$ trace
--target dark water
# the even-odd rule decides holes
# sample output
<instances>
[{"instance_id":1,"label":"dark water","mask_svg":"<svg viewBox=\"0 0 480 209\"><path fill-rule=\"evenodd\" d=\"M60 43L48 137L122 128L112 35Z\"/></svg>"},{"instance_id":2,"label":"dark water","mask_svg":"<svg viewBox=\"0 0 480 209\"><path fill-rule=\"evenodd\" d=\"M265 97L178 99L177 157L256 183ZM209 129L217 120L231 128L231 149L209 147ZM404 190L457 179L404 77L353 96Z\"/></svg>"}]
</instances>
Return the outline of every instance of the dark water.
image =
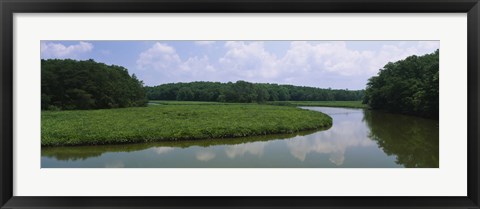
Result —
<instances>
[{"instance_id":1,"label":"dark water","mask_svg":"<svg viewBox=\"0 0 480 209\"><path fill-rule=\"evenodd\" d=\"M432 167L439 168L439 130L438 121L409 116L399 115L360 109L320 107L303 107L311 110L324 112L333 118L333 125L329 129L304 132L292 135L283 135L230 139L207 140L104 146L42 148L41 168L72 167L93 168L104 167L111 168L116 167L139 168L191 168L196 167L233 168L237 167L244 168L256 167L265 168L294 168L298 167L331 168L343 167L348 168Z\"/></svg>"}]
</instances>

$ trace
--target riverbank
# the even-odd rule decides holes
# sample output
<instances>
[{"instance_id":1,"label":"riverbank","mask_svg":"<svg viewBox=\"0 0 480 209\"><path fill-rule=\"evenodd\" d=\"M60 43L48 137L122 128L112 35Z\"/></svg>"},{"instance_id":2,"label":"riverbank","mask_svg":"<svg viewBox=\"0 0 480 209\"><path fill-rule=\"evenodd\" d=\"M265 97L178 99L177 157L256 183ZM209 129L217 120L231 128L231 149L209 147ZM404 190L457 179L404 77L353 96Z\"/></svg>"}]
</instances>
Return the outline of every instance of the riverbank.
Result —
<instances>
[{"instance_id":1,"label":"riverbank","mask_svg":"<svg viewBox=\"0 0 480 209\"><path fill-rule=\"evenodd\" d=\"M268 103L272 105L289 106L308 106L327 107L336 107L357 108L367 108L367 104L362 104L362 101L279 101L277 102L270 102Z\"/></svg>"},{"instance_id":2,"label":"riverbank","mask_svg":"<svg viewBox=\"0 0 480 209\"><path fill-rule=\"evenodd\" d=\"M61 111L42 111L42 125L41 142L42 146L65 146L136 143L162 141L188 140L214 138L231 138L272 134L293 133L305 130L311 130L331 126L332 122L331 117L322 113L291 107L249 104L211 105L194 104L186 105L159 105L145 107L95 110Z\"/></svg>"},{"instance_id":3,"label":"riverbank","mask_svg":"<svg viewBox=\"0 0 480 209\"><path fill-rule=\"evenodd\" d=\"M163 141L148 143L115 144L91 146L75 146L45 147L42 148L42 157L51 157L60 160L83 160L88 158L101 156L104 153L124 153L140 151L152 148L166 148L167 151L174 148L188 149L194 147L201 147L206 148L220 146L233 146L246 144L256 142L264 142L280 140L309 135L322 130L321 128L319 129L298 132L287 134L273 134L247 137L229 138L228 140L222 139L187 140L173 141Z\"/></svg>"}]
</instances>

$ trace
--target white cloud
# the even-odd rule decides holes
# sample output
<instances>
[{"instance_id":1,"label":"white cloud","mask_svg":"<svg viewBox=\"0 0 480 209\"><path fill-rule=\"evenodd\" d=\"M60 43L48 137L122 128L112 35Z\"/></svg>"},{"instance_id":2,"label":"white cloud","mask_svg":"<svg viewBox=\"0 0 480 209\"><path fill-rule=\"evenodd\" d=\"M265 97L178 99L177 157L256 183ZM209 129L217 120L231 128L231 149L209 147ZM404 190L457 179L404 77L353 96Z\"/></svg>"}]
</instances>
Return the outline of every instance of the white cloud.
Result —
<instances>
[{"instance_id":1,"label":"white cloud","mask_svg":"<svg viewBox=\"0 0 480 209\"><path fill-rule=\"evenodd\" d=\"M199 80L205 81L210 80L207 76L212 75L214 76L216 70L214 66L210 64L208 56L204 55L200 57L196 56L190 57L184 61L180 57L174 48L166 44L157 42L150 48L140 54L136 62L137 64L137 68L141 70L140 74L148 78L143 80L148 84L153 82L153 85L157 85L161 83L174 82L185 82Z\"/></svg>"},{"instance_id":2,"label":"white cloud","mask_svg":"<svg viewBox=\"0 0 480 209\"><path fill-rule=\"evenodd\" d=\"M293 41L283 57L277 58L274 54L267 51L264 46L263 42L226 42L225 46L228 50L223 57L219 59L219 63L224 71L230 71L231 74L246 80L260 82L273 82L288 83L296 78L319 78L322 73L334 73L342 75L351 75L361 70L357 67L364 59L360 56L372 56L370 52L361 52L349 51L344 42L329 42L322 44L313 44L302 41ZM348 56L348 60L344 59Z\"/></svg>"},{"instance_id":3,"label":"white cloud","mask_svg":"<svg viewBox=\"0 0 480 209\"><path fill-rule=\"evenodd\" d=\"M206 161L204 162L208 161L213 160L211 159L215 158L216 154L214 152L210 151L200 151L196 153L196 159L200 161Z\"/></svg>"},{"instance_id":4,"label":"white cloud","mask_svg":"<svg viewBox=\"0 0 480 209\"><path fill-rule=\"evenodd\" d=\"M240 41L241 42L233 41L229 41L225 43L227 51L223 57L219 59L219 63L223 70L232 72L234 76L242 77L246 80L255 81L259 78L273 78L277 76L278 72L276 67L278 62L276 56L270 53L265 50L263 42L252 42L248 43Z\"/></svg>"},{"instance_id":5,"label":"white cloud","mask_svg":"<svg viewBox=\"0 0 480 209\"><path fill-rule=\"evenodd\" d=\"M157 42L150 48L144 52L142 52L136 62L139 69L153 69L159 71L164 71L166 72L176 70L177 67L181 62L179 55L176 52L174 48L162 43Z\"/></svg>"},{"instance_id":6,"label":"white cloud","mask_svg":"<svg viewBox=\"0 0 480 209\"><path fill-rule=\"evenodd\" d=\"M155 147L157 148L153 148L153 151L158 154L164 154L170 152L174 150L174 148L170 147Z\"/></svg>"},{"instance_id":7,"label":"white cloud","mask_svg":"<svg viewBox=\"0 0 480 209\"><path fill-rule=\"evenodd\" d=\"M211 73L216 71L216 70L210 63L208 58L205 54L204 56L200 58L196 56L188 58L187 60L179 65L179 69L182 71L190 73L192 75L197 75L205 73Z\"/></svg>"},{"instance_id":8,"label":"white cloud","mask_svg":"<svg viewBox=\"0 0 480 209\"><path fill-rule=\"evenodd\" d=\"M153 85L168 82L185 82L201 80L206 81L220 81L224 82L242 80L253 82L263 82L324 87L358 89L364 88L367 79L376 74L385 64L403 59L411 55L421 55L432 52L440 46L438 41L401 42L385 44L379 47L368 49L360 49L350 46L344 41L318 42L292 41L285 53L278 54L268 51L263 41L226 41L222 51L216 51L217 57L213 60L209 59L210 52L192 56L181 60L175 49L167 44L156 43L148 50L140 54L137 63L139 69L146 69L157 72L160 79L156 79ZM202 42L194 44L208 44Z\"/></svg>"},{"instance_id":9,"label":"white cloud","mask_svg":"<svg viewBox=\"0 0 480 209\"><path fill-rule=\"evenodd\" d=\"M342 165L344 163L346 150L350 149L353 147L367 147L376 146L375 142L371 141L368 137L368 129L365 129L365 124L347 120L337 120L336 125L327 130L318 132L302 137L296 137L286 142L291 154L300 161L305 161L309 154L312 153L328 154L330 162L338 166ZM347 114L352 113L354 114L360 112L357 110L351 110L351 112L343 113L345 112L339 112L325 113L328 114ZM365 137L358 137L363 136Z\"/></svg>"},{"instance_id":10,"label":"white cloud","mask_svg":"<svg viewBox=\"0 0 480 209\"><path fill-rule=\"evenodd\" d=\"M259 156L259 157L263 155L265 146L267 145L267 142L255 142L251 143L239 144L228 146L225 150L227 156L232 159L236 157L243 156L247 153L248 153L255 156Z\"/></svg>"},{"instance_id":11,"label":"white cloud","mask_svg":"<svg viewBox=\"0 0 480 209\"><path fill-rule=\"evenodd\" d=\"M215 41L195 41L194 43L197 45L203 45L203 46L207 45L211 45L215 43Z\"/></svg>"},{"instance_id":12,"label":"white cloud","mask_svg":"<svg viewBox=\"0 0 480 209\"><path fill-rule=\"evenodd\" d=\"M313 82L322 78L324 74L335 74L345 76L357 75L363 73L367 61L373 57L373 52L369 51L356 51L348 49L345 42L329 42L318 44L314 44L303 41L293 41L284 56L278 58L272 53L266 50L263 42L226 42L225 47L227 51L224 56L219 59L219 63L222 68L221 70L230 72L231 77L237 77L237 79L232 78L232 80L242 79L257 82L266 82L289 83L293 81L299 81L296 84L310 80Z\"/></svg>"},{"instance_id":13,"label":"white cloud","mask_svg":"<svg viewBox=\"0 0 480 209\"><path fill-rule=\"evenodd\" d=\"M349 48L346 42L342 41L338 41L315 43L303 41L293 41L284 56L278 58L266 50L262 42L227 42L225 45L227 51L224 56L219 61L224 70L229 70L233 75L249 81L262 82L292 83L298 85L310 85L317 86L322 83L331 82L326 80L326 78L333 77L342 77L346 82L353 79L365 81L370 77L374 75L386 64L391 61L397 61L411 55L420 55L431 52L438 47L438 42L418 42L414 45L409 47L404 47L405 43L400 42L396 45L386 45L378 50L358 50Z\"/></svg>"},{"instance_id":14,"label":"white cloud","mask_svg":"<svg viewBox=\"0 0 480 209\"><path fill-rule=\"evenodd\" d=\"M399 44L393 44L383 45L381 49L374 56L370 61L370 66L369 71L371 75L375 75L379 69L383 68L383 66L389 62L393 62L398 61L404 59L409 56L414 55L421 55L434 52L433 51L439 48L439 41L420 41L415 44L409 47L404 47L404 42L400 42Z\"/></svg>"},{"instance_id":15,"label":"white cloud","mask_svg":"<svg viewBox=\"0 0 480 209\"><path fill-rule=\"evenodd\" d=\"M41 56L44 58L75 58L80 54L92 51L94 47L92 43L80 41L78 44L66 46L62 44L58 43L48 42L43 42L42 40L41 45Z\"/></svg>"}]
</instances>

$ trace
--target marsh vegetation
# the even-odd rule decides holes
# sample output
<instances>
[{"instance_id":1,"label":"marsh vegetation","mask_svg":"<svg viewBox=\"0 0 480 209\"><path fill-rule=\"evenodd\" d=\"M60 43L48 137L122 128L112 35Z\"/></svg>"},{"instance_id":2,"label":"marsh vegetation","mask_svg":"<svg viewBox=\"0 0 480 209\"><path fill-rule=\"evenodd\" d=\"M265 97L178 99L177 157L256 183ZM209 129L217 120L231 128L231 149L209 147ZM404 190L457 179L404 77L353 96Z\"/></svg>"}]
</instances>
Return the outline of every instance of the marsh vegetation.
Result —
<instances>
[{"instance_id":1,"label":"marsh vegetation","mask_svg":"<svg viewBox=\"0 0 480 209\"><path fill-rule=\"evenodd\" d=\"M157 141L169 141L214 138L231 138L272 134L289 133L322 128L331 126L332 122L331 118L323 113L289 107L253 104L247 105L240 104L222 105L213 104L209 105L183 103L189 105L152 105L148 107L112 109L81 111L46 111L42 113L42 146L96 145L103 144L152 142Z\"/></svg>"}]
</instances>

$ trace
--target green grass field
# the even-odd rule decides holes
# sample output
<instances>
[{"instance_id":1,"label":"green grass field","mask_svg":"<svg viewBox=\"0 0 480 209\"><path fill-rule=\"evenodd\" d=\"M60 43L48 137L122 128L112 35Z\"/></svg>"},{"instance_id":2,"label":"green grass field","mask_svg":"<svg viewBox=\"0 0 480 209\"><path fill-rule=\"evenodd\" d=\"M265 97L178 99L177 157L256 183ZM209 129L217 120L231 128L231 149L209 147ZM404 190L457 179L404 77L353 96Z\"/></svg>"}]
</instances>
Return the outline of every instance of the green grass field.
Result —
<instances>
[{"instance_id":1,"label":"green grass field","mask_svg":"<svg viewBox=\"0 0 480 209\"><path fill-rule=\"evenodd\" d=\"M211 105L199 104L177 105L151 105L147 107L94 110L62 111L42 111L41 146L61 146L134 143L161 141L190 140L212 138L230 138L285 133L292 133L304 130L309 130L332 126L332 119L323 113L290 107L250 104Z\"/></svg>"},{"instance_id":2,"label":"green grass field","mask_svg":"<svg viewBox=\"0 0 480 209\"><path fill-rule=\"evenodd\" d=\"M335 107L359 108L367 108L367 104L362 104L362 101L276 101L274 102L268 102L265 104L280 106L314 106ZM240 103L228 103L214 102L192 101L169 101L151 100L148 105L237 105ZM242 105L255 105L255 103L242 103Z\"/></svg>"},{"instance_id":3,"label":"green grass field","mask_svg":"<svg viewBox=\"0 0 480 209\"><path fill-rule=\"evenodd\" d=\"M367 104L362 104L362 101L280 101L278 102L270 102L268 103L274 105L291 106L316 106L333 107L337 107L358 108L367 108Z\"/></svg>"},{"instance_id":4,"label":"green grass field","mask_svg":"<svg viewBox=\"0 0 480 209\"><path fill-rule=\"evenodd\" d=\"M151 105L156 105L154 104L163 105L222 105L235 104L239 104L237 103L224 103L216 102L198 101L173 101L155 100L150 100L148 103Z\"/></svg>"}]
</instances>

